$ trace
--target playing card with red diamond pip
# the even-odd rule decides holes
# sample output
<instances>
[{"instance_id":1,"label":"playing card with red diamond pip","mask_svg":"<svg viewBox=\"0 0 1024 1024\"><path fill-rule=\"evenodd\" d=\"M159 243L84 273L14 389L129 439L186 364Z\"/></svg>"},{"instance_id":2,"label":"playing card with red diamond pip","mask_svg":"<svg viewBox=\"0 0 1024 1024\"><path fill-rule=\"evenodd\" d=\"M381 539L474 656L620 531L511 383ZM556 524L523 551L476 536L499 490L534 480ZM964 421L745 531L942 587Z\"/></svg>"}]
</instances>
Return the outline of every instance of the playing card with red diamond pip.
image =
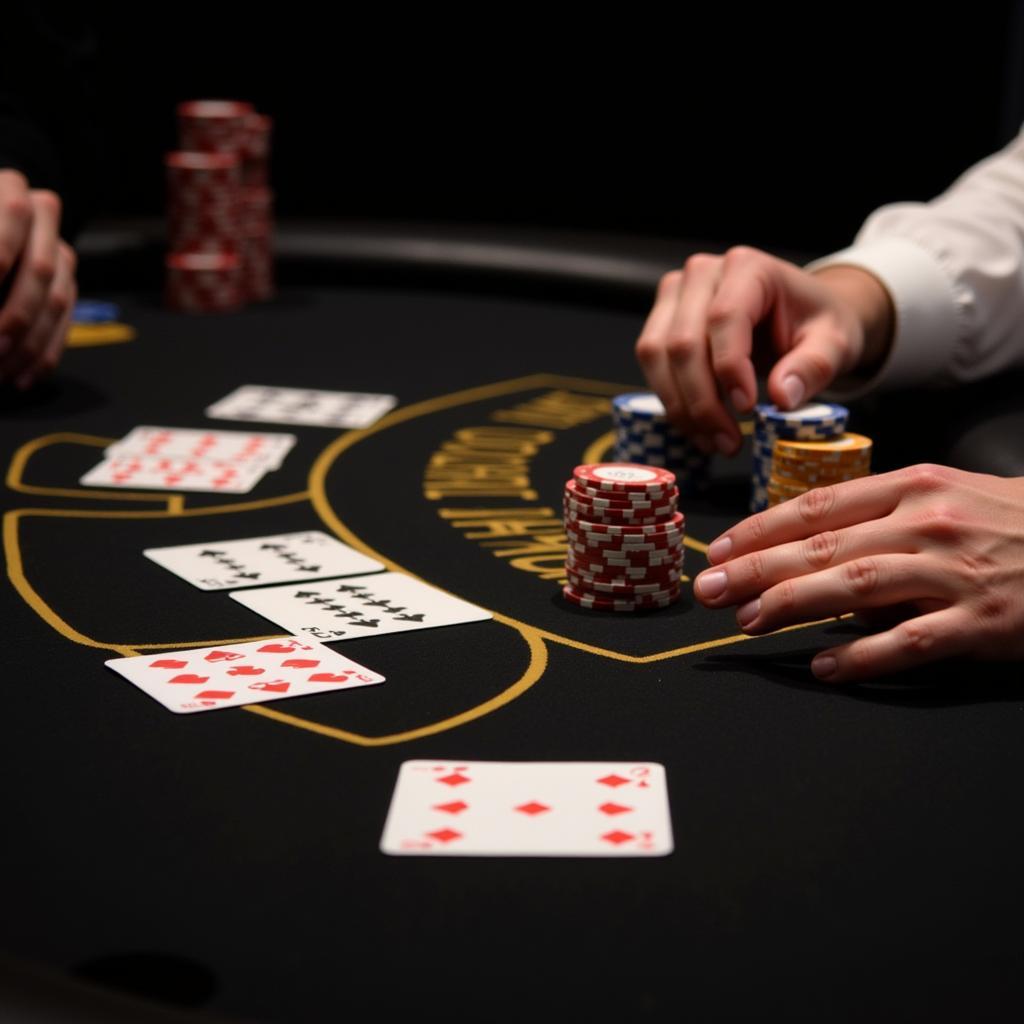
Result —
<instances>
[{"instance_id":1,"label":"playing card with red diamond pip","mask_svg":"<svg viewBox=\"0 0 1024 1024\"><path fill-rule=\"evenodd\" d=\"M377 684L384 681L384 677L321 645L297 638L284 638L108 660L105 664L175 713L192 713Z\"/></svg>"},{"instance_id":2,"label":"playing card with red diamond pip","mask_svg":"<svg viewBox=\"0 0 1024 1024\"><path fill-rule=\"evenodd\" d=\"M609 857L662 856L672 853L673 841L664 767L657 763L559 762L500 762L412 760L402 764L379 848L391 855L548 856Z\"/></svg>"}]
</instances>

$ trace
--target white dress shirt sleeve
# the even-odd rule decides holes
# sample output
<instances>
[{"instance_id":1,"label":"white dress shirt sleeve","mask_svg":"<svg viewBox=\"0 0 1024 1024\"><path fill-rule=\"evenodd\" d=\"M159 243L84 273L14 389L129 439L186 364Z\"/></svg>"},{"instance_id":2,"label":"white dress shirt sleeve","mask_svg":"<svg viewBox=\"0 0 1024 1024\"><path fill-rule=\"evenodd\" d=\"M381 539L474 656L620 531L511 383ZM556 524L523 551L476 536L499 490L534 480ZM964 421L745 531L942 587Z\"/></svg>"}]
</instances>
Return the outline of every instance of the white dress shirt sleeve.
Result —
<instances>
[{"instance_id":1,"label":"white dress shirt sleeve","mask_svg":"<svg viewBox=\"0 0 1024 1024\"><path fill-rule=\"evenodd\" d=\"M850 397L871 390L923 385L951 386L989 376L1012 366L1024 366L1024 132L1005 148L970 168L945 192L929 203L905 202L882 206L867 219L851 247L808 265L809 271L835 265L856 266L873 274L885 285L893 300L896 317L893 345L884 364L870 381L837 381L832 391Z\"/></svg>"}]
</instances>

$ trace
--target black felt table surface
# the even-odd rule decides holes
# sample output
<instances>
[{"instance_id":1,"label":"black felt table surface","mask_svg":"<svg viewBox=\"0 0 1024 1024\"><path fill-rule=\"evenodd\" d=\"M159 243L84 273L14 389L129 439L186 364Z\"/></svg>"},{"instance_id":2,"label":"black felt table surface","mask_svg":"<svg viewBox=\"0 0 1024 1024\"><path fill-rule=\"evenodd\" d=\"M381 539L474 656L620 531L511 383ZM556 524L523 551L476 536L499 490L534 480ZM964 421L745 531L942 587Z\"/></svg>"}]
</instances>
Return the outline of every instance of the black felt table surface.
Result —
<instances>
[{"instance_id":1,"label":"black felt table surface","mask_svg":"<svg viewBox=\"0 0 1024 1024\"><path fill-rule=\"evenodd\" d=\"M855 631L845 620L745 641L729 613L700 609L688 589L672 609L632 617L586 612L563 602L535 536L472 537L472 517L538 525L559 514L563 481L611 427L603 414L544 423L536 402L592 404L641 384L631 351L642 317L610 308L443 290L345 287L287 293L273 305L228 317L190 318L164 313L140 296L118 295L136 342L70 351L54 381L33 398L2 397L6 584L3 590L3 904L0 949L63 970L80 971L99 958L149 953L189 961L212 977L203 1008L266 1021L338 1021L390 1010L487 1020L502 1013L746 1020L772 1012L834 1020L994 1019L1024 993L1021 790L1024 773L1024 692L1014 665L955 663L853 689L817 685L807 668L813 653ZM281 630L220 593L203 593L142 557L142 548L325 528L396 566L495 612L494 621L338 644L337 649L387 676L385 685L265 705L285 718L239 709L174 716L102 664L122 652L279 634ZM399 764L409 758L660 761L666 766L677 849L660 859L393 858L377 846ZM182 504L82 494L77 479L100 458L103 444L140 424L247 428L203 417L205 407L243 383L395 393L401 406L381 427L358 436L316 427L260 426L297 434L296 449L247 496L186 495ZM519 494L437 494L436 455L461 439L517 437L534 442ZM718 465L712 494L685 503L688 537L705 544L744 514L746 463ZM689 548L688 572L707 564Z\"/></svg>"}]
</instances>

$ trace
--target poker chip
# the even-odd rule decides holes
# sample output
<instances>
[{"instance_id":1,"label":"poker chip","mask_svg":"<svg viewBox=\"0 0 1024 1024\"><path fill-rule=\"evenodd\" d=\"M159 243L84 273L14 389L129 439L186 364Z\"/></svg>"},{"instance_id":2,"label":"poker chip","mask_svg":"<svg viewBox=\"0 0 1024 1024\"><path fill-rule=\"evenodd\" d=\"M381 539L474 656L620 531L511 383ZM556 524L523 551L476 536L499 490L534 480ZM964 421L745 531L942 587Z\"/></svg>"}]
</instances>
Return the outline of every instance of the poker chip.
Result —
<instances>
[{"instance_id":1,"label":"poker chip","mask_svg":"<svg viewBox=\"0 0 1024 1024\"><path fill-rule=\"evenodd\" d=\"M75 324L100 324L118 321L120 317L120 309L117 304L107 301L87 299L79 299L74 306L71 322Z\"/></svg>"},{"instance_id":2,"label":"poker chip","mask_svg":"<svg viewBox=\"0 0 1024 1024\"><path fill-rule=\"evenodd\" d=\"M775 442L770 476L765 489L768 507L772 507L821 486L827 486L870 475L871 439L859 434L843 434L828 440L779 439Z\"/></svg>"},{"instance_id":3,"label":"poker chip","mask_svg":"<svg viewBox=\"0 0 1024 1024\"><path fill-rule=\"evenodd\" d=\"M601 492L620 493L654 493L670 489L677 483L674 474L662 468L625 463L602 463L576 466L573 476L575 481L584 486Z\"/></svg>"},{"instance_id":4,"label":"poker chip","mask_svg":"<svg viewBox=\"0 0 1024 1024\"><path fill-rule=\"evenodd\" d=\"M654 393L629 393L614 397L612 404L612 416L615 438L611 456L617 461L640 464L671 470L677 478L680 494L691 495L707 490L710 480L710 457L702 452L669 423L661 400Z\"/></svg>"},{"instance_id":5,"label":"poker chip","mask_svg":"<svg viewBox=\"0 0 1024 1024\"><path fill-rule=\"evenodd\" d=\"M165 304L172 310L196 313L226 312L238 309L244 304L244 292L239 259L236 253L170 253L166 258L166 274Z\"/></svg>"},{"instance_id":6,"label":"poker chip","mask_svg":"<svg viewBox=\"0 0 1024 1024\"><path fill-rule=\"evenodd\" d=\"M565 599L584 608L598 610L622 612L664 608L678 600L679 591L669 592L663 596L644 595L628 598L620 598L584 593L576 590L572 585L568 584L563 587L563 595Z\"/></svg>"},{"instance_id":7,"label":"poker chip","mask_svg":"<svg viewBox=\"0 0 1024 1024\"><path fill-rule=\"evenodd\" d=\"M232 278L231 291L240 286L240 300L223 298L229 287L223 281L213 289L222 297L213 302L218 309L236 308L246 302L265 301L274 295L273 246L273 196L267 177L272 119L254 111L251 104L239 101L195 100L177 106L180 149L165 156L168 197L167 210L168 250L172 256L191 256L196 254L233 255L238 259L237 271L222 271L222 276ZM182 298L181 268L168 260L167 300L172 309L209 309L210 296Z\"/></svg>"},{"instance_id":8,"label":"poker chip","mask_svg":"<svg viewBox=\"0 0 1024 1024\"><path fill-rule=\"evenodd\" d=\"M580 501L593 503L597 507L626 508L643 508L678 500L679 492L677 487L653 488L646 491L630 492L612 492L586 486L573 479L566 482L565 496Z\"/></svg>"},{"instance_id":9,"label":"poker chip","mask_svg":"<svg viewBox=\"0 0 1024 1024\"><path fill-rule=\"evenodd\" d=\"M574 524L577 529L585 533L627 538L650 538L677 533L681 533L684 525L684 516L676 511L671 518L659 523L643 525L600 523L583 520L578 520Z\"/></svg>"},{"instance_id":10,"label":"poker chip","mask_svg":"<svg viewBox=\"0 0 1024 1024\"><path fill-rule=\"evenodd\" d=\"M678 509L678 490L673 472L632 464L601 464L580 465L565 485L563 499L564 525L567 541L565 599L593 610L633 611L665 607L678 600L682 577L685 517Z\"/></svg>"},{"instance_id":11,"label":"poker chip","mask_svg":"<svg viewBox=\"0 0 1024 1024\"><path fill-rule=\"evenodd\" d=\"M90 347L127 342L134 340L137 335L136 329L129 325L121 323L73 323L69 325L66 337L66 343L69 348Z\"/></svg>"},{"instance_id":12,"label":"poker chip","mask_svg":"<svg viewBox=\"0 0 1024 1024\"><path fill-rule=\"evenodd\" d=\"M666 594L679 586L679 582L681 578L679 574L659 580L642 582L607 580L596 577L592 574L582 574L567 570L567 578L575 590L580 593L595 592L625 596Z\"/></svg>"},{"instance_id":13,"label":"poker chip","mask_svg":"<svg viewBox=\"0 0 1024 1024\"><path fill-rule=\"evenodd\" d=\"M779 440L811 442L830 440L844 434L849 412L844 406L822 402L806 404L794 410L782 410L771 404L760 404L755 407L750 510L754 512L763 511L769 504L768 486L771 478L775 445Z\"/></svg>"}]
</instances>

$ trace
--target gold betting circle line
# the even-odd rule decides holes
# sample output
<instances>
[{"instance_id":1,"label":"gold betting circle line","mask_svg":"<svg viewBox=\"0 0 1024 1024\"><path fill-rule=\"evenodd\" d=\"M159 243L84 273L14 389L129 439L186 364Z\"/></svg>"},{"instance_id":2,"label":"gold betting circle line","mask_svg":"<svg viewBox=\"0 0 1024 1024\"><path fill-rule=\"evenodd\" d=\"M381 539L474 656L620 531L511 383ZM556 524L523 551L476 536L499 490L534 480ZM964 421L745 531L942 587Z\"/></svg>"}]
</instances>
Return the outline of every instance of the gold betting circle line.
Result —
<instances>
[{"instance_id":1,"label":"gold betting circle line","mask_svg":"<svg viewBox=\"0 0 1024 1024\"><path fill-rule=\"evenodd\" d=\"M391 570L419 578L395 561L372 547L351 531L337 516L327 500L325 484L328 469L345 451L369 437L399 424L430 413L452 407L535 387L571 386L600 393L619 393L622 387L598 382L547 374L531 376L462 391L411 405L395 411L372 426L363 430L340 436L323 450L314 462L309 475L310 499L313 507L326 525L347 544L382 562ZM619 661L642 664L679 657L715 646L756 639L745 634L738 634L643 656L634 656L580 642L539 628L488 608L496 621L517 630L525 637L530 633L574 649ZM787 628L806 628L814 623Z\"/></svg>"},{"instance_id":2,"label":"gold betting circle line","mask_svg":"<svg viewBox=\"0 0 1024 1024\"><path fill-rule=\"evenodd\" d=\"M216 645L262 639L263 636L241 639L236 638L163 644L106 642L87 637L69 624L48 604L29 582L25 572L20 546L19 526L23 518L142 520L177 518L191 518L209 514L218 515L233 511L240 512L308 500L306 492L268 499L206 508L186 508L177 513L158 510L97 510L32 508L10 510L3 515L3 538L8 578L24 601L45 621L60 634L77 643L90 647L133 653L137 650Z\"/></svg>"},{"instance_id":3,"label":"gold betting circle line","mask_svg":"<svg viewBox=\"0 0 1024 1024\"><path fill-rule=\"evenodd\" d=\"M189 517L251 511L309 500L308 491L293 494L216 506L183 508L182 496L138 495L138 499L167 501L167 510L99 510L30 508L11 510L3 516L3 541L9 579L21 597L43 621L64 637L82 646L111 651L125 658L144 652L243 643L275 638L284 634L153 644L115 643L96 640L75 629L50 606L27 580L20 548L19 525L22 517L144 520ZM370 746L397 743L446 730L484 715L519 696L543 675L548 655L542 641L524 635L530 650L530 663L521 678L492 699L451 718L423 727L385 737L370 737L277 712L262 705L243 705L241 709L293 726L358 745ZM115 440L80 434L55 434L27 442L14 454L7 480L17 490L26 490L31 486L22 484L21 475L30 456L42 448L59 443L82 443L103 447ZM76 496L86 492L69 489L40 489L43 493ZM123 498L124 494L99 492L96 497ZM172 507L172 499L177 499L177 507Z\"/></svg>"},{"instance_id":4,"label":"gold betting circle line","mask_svg":"<svg viewBox=\"0 0 1024 1024\"><path fill-rule=\"evenodd\" d=\"M41 449L59 444L74 444L105 448L118 439L68 432L63 432L43 436L24 443L13 455L6 478L6 486L12 490L21 493L59 497L83 498L93 500L132 501L143 501L164 503L171 512L172 506L181 507L183 500L180 494L157 494L146 492L97 490L49 487L24 483L23 476L28 460Z\"/></svg>"},{"instance_id":5,"label":"gold betting circle line","mask_svg":"<svg viewBox=\"0 0 1024 1024\"><path fill-rule=\"evenodd\" d=\"M547 649L538 631L526 630L521 632L528 645L530 658L527 668L515 683L489 700L445 720L393 734L370 737L284 713L266 705L246 705L245 710L279 722L310 731L329 738L341 740L365 747L385 746L419 739L455 728L487 715L518 698L535 684L542 677L547 665Z\"/></svg>"}]
</instances>

